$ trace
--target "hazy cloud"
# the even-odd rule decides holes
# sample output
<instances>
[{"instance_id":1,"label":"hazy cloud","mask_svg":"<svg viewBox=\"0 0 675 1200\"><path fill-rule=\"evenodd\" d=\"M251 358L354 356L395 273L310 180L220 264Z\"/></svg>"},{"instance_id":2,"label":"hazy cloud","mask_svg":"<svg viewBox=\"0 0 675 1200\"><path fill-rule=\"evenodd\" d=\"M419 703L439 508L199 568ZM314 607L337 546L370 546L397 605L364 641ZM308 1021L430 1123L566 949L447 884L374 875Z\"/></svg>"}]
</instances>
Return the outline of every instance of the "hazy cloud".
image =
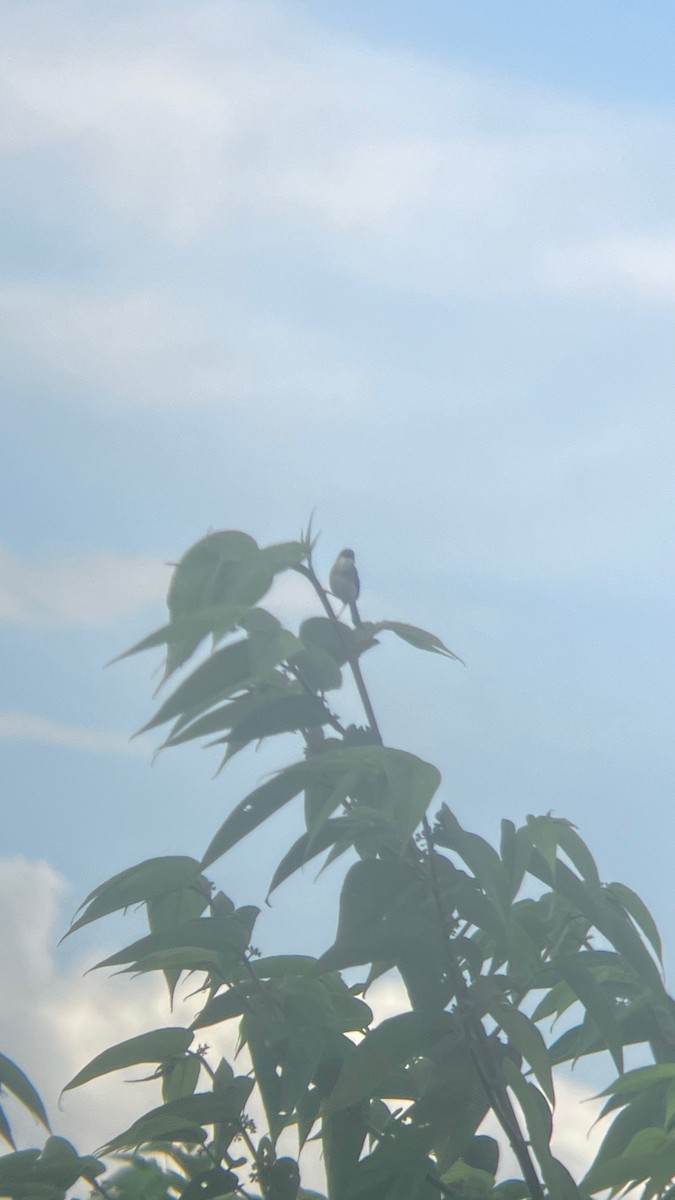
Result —
<instances>
[{"instance_id":1,"label":"hazy cloud","mask_svg":"<svg viewBox=\"0 0 675 1200\"><path fill-rule=\"evenodd\" d=\"M22 6L15 5L1 52L5 122L0 131L11 160L15 188L34 202L34 156L50 148L85 208L72 215L86 223L92 205L121 223L109 231L124 258L143 252L126 223L131 220L176 245L220 237L241 238L252 248L308 253L363 278L444 295L479 289L541 290L542 265L550 255L589 240L622 238L631 227L651 228L674 214L661 146L672 138L675 119L670 112L619 112L454 67L433 65L418 56L371 48L325 32L279 5L253 2L244 7L229 0L165 9L146 3L129 13L84 23L79 6L61 1L42 6L49 18L39 29Z\"/></svg>"},{"instance_id":2,"label":"hazy cloud","mask_svg":"<svg viewBox=\"0 0 675 1200\"><path fill-rule=\"evenodd\" d=\"M307 419L325 420L333 409L341 411L368 401L371 390L366 373L343 360L326 338L300 329L282 318L245 315L239 306L236 312L217 310L202 314L192 306L149 291L112 295L45 287L0 290L0 310L8 371L21 381L34 382L45 379L95 405L107 400L123 406L189 409L207 404L222 406L227 413L255 402L287 414L300 408Z\"/></svg>"},{"instance_id":3,"label":"hazy cloud","mask_svg":"<svg viewBox=\"0 0 675 1200\"><path fill-rule=\"evenodd\" d=\"M159 560L148 557L101 553L78 558L70 554L40 562L29 562L7 549L0 548L0 622L13 622L41 629L53 629L70 625L105 626L119 617L133 613L164 598L169 580L169 568Z\"/></svg>"},{"instance_id":4,"label":"hazy cloud","mask_svg":"<svg viewBox=\"0 0 675 1200\"><path fill-rule=\"evenodd\" d=\"M128 734L111 731L92 730L83 727L71 726L45 718L35 714L0 712L0 740L19 742L31 742L100 754L116 754L140 756L146 756L152 752L141 742L130 740Z\"/></svg>"},{"instance_id":5,"label":"hazy cloud","mask_svg":"<svg viewBox=\"0 0 675 1200\"><path fill-rule=\"evenodd\" d=\"M543 263L543 276L555 290L571 294L593 293L620 299L637 299L670 305L675 301L675 235L626 234L621 236L604 237L547 254Z\"/></svg>"}]
</instances>

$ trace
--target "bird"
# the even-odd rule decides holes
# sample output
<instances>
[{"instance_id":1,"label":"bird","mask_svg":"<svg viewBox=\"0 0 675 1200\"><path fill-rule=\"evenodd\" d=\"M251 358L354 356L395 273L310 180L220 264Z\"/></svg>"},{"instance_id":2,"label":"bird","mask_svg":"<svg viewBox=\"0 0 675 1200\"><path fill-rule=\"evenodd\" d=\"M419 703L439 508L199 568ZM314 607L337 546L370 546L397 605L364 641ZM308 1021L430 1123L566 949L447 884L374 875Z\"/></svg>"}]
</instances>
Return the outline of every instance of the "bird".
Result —
<instances>
[{"instance_id":1,"label":"bird","mask_svg":"<svg viewBox=\"0 0 675 1200\"><path fill-rule=\"evenodd\" d=\"M330 589L334 596L348 606L354 626L361 626L361 621L356 602L360 592L360 581L355 565L355 557L353 549L345 548L339 554L330 572L329 579Z\"/></svg>"}]
</instances>

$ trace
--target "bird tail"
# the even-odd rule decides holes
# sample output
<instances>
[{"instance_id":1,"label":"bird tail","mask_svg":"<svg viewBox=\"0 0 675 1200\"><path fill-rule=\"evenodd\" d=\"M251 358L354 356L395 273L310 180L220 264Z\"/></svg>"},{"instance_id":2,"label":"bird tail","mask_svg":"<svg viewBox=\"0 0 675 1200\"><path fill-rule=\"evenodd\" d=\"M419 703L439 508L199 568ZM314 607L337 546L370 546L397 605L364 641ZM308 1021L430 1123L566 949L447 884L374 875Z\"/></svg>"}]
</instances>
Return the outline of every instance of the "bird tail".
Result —
<instances>
[{"instance_id":1,"label":"bird tail","mask_svg":"<svg viewBox=\"0 0 675 1200\"><path fill-rule=\"evenodd\" d=\"M349 605L352 622L355 627L359 627L362 623L358 610L356 602L352 601Z\"/></svg>"}]
</instances>

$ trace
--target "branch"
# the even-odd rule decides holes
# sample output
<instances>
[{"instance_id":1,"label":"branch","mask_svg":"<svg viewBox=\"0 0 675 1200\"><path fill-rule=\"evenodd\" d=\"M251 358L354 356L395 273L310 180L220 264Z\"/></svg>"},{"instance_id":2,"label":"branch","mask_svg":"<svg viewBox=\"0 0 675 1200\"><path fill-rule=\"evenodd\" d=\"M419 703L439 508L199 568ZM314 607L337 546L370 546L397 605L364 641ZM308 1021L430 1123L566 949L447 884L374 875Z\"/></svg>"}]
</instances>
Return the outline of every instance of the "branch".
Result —
<instances>
[{"instance_id":1,"label":"branch","mask_svg":"<svg viewBox=\"0 0 675 1200\"><path fill-rule=\"evenodd\" d=\"M370 730L380 745L383 741L377 721L363 678L358 660L358 656L354 654L353 649L344 635L342 626L329 601L325 590L321 584L312 566L298 565L294 569L305 576L309 581L314 589L329 619L337 627L356 685L368 722Z\"/></svg>"},{"instance_id":2,"label":"branch","mask_svg":"<svg viewBox=\"0 0 675 1200\"><path fill-rule=\"evenodd\" d=\"M441 898L440 888L434 860L434 837L426 814L422 823L427 846L427 859L429 866L429 874L435 905L444 936L443 940L448 968L455 992L458 1013L466 1031L469 1048L477 1073L499 1123L520 1166L532 1200L545 1200L543 1189L533 1164L528 1145L521 1132L519 1124L504 1082L494 1064L494 1057L488 1036L481 1021L476 1015L470 993L462 972L452 951L452 940Z\"/></svg>"}]
</instances>

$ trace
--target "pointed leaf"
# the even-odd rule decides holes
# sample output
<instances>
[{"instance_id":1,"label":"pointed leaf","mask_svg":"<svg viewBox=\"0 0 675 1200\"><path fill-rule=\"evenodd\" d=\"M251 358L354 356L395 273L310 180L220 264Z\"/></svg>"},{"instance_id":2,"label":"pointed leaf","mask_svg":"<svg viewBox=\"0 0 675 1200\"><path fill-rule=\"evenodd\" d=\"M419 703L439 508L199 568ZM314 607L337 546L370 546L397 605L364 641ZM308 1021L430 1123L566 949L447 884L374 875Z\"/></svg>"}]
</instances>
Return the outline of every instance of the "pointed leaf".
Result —
<instances>
[{"instance_id":1,"label":"pointed leaf","mask_svg":"<svg viewBox=\"0 0 675 1200\"><path fill-rule=\"evenodd\" d=\"M201 962L200 951L213 951L216 955L224 953L240 956L248 945L249 933L235 916L203 917L140 939L96 964L96 968L116 966L128 963L143 963L150 957L162 952L181 951L196 952L196 960ZM161 959L167 962L181 960L168 954ZM156 966L162 965L158 958Z\"/></svg>"},{"instance_id":2,"label":"pointed leaf","mask_svg":"<svg viewBox=\"0 0 675 1200\"><path fill-rule=\"evenodd\" d=\"M251 676L250 644L247 638L235 642L213 653L184 680L161 706L153 718L137 732L142 733L154 728L174 718L191 714L195 716L214 705L217 701L225 699L245 683Z\"/></svg>"},{"instance_id":3,"label":"pointed leaf","mask_svg":"<svg viewBox=\"0 0 675 1200\"><path fill-rule=\"evenodd\" d=\"M407 1012L383 1021L375 1028L370 1030L345 1061L335 1087L324 1104L325 1113L335 1113L371 1096L386 1098L399 1094L389 1092L387 1088L395 1068L403 1066L414 1058L427 1054L431 1048L448 1035L456 1035L457 1022L453 1014L442 1012Z\"/></svg>"},{"instance_id":4,"label":"pointed leaf","mask_svg":"<svg viewBox=\"0 0 675 1200\"><path fill-rule=\"evenodd\" d=\"M97 1055L66 1084L63 1090L69 1090L108 1073L142 1063L161 1063L184 1054L193 1040L193 1033L189 1030L177 1027L168 1027L150 1031L115 1045Z\"/></svg>"},{"instance_id":5,"label":"pointed leaf","mask_svg":"<svg viewBox=\"0 0 675 1200\"><path fill-rule=\"evenodd\" d=\"M195 615L178 618L166 624L111 660L109 666L141 652L165 645L176 655L184 653L186 647L191 646L190 653L186 654L186 659L205 637L217 631L220 637L236 628L248 610L247 606L222 604L199 610Z\"/></svg>"},{"instance_id":6,"label":"pointed leaf","mask_svg":"<svg viewBox=\"0 0 675 1200\"><path fill-rule=\"evenodd\" d=\"M275 872L268 891L268 897L278 886L315 857L334 843L350 824L349 819L344 817L328 819L321 829L312 834L304 833L293 845L280 862Z\"/></svg>"},{"instance_id":7,"label":"pointed leaf","mask_svg":"<svg viewBox=\"0 0 675 1200\"><path fill-rule=\"evenodd\" d=\"M156 1139L194 1143L204 1141L205 1137L202 1125L226 1124L231 1123L238 1127L241 1113L253 1087L254 1080L239 1075L226 1089L201 1093L168 1102L143 1115L126 1130L102 1149L104 1153L141 1145Z\"/></svg>"},{"instance_id":8,"label":"pointed leaf","mask_svg":"<svg viewBox=\"0 0 675 1200\"><path fill-rule=\"evenodd\" d=\"M151 898L176 890L182 890L197 883L201 874L199 862L188 856L165 856L146 860L115 875L92 891L79 908L86 910L72 922L66 936L85 925L115 911L146 901Z\"/></svg>"},{"instance_id":9,"label":"pointed leaf","mask_svg":"<svg viewBox=\"0 0 675 1200\"><path fill-rule=\"evenodd\" d=\"M587 955L581 954L556 957L555 964L563 978L584 1006L589 1016L593 1020L609 1050L619 1073L623 1072L623 1042L614 1007L610 1002L584 961Z\"/></svg>"},{"instance_id":10,"label":"pointed leaf","mask_svg":"<svg viewBox=\"0 0 675 1200\"><path fill-rule=\"evenodd\" d=\"M9 1123L2 1107L0 1107L0 1138L4 1139L14 1150L16 1147Z\"/></svg>"},{"instance_id":11,"label":"pointed leaf","mask_svg":"<svg viewBox=\"0 0 675 1200\"><path fill-rule=\"evenodd\" d=\"M281 675L273 675L264 682L232 700L187 723L180 718L161 748L174 746L199 737L205 737L227 730L231 730L233 726L257 709L260 704L276 696L288 694L290 690L287 680Z\"/></svg>"},{"instance_id":12,"label":"pointed leaf","mask_svg":"<svg viewBox=\"0 0 675 1200\"><path fill-rule=\"evenodd\" d=\"M0 1053L0 1086L11 1092L46 1129L50 1129L49 1120L39 1095L26 1075L12 1060Z\"/></svg>"},{"instance_id":13,"label":"pointed leaf","mask_svg":"<svg viewBox=\"0 0 675 1200\"><path fill-rule=\"evenodd\" d=\"M539 1084L550 1103L554 1104L554 1095L550 1057L544 1040L536 1025L518 1009L495 998L489 1003L488 1008L492 1016L503 1029L509 1040L530 1065Z\"/></svg>"},{"instance_id":14,"label":"pointed leaf","mask_svg":"<svg viewBox=\"0 0 675 1200\"><path fill-rule=\"evenodd\" d=\"M625 909L641 930L652 946L660 961L663 957L661 940L658 929L651 914L639 895L624 884L614 882L607 885L607 890Z\"/></svg>"},{"instance_id":15,"label":"pointed leaf","mask_svg":"<svg viewBox=\"0 0 675 1200\"><path fill-rule=\"evenodd\" d=\"M231 736L234 741L248 741L272 736L276 734L320 727L328 722L329 714L324 704L315 697L302 693L263 699L257 708L234 725Z\"/></svg>"},{"instance_id":16,"label":"pointed leaf","mask_svg":"<svg viewBox=\"0 0 675 1200\"><path fill-rule=\"evenodd\" d=\"M350 658L356 658L378 643L371 633L364 632L364 626L353 629L341 622L323 617L312 617L302 622L299 632L301 640L306 647L318 649L330 657L338 667L344 666Z\"/></svg>"},{"instance_id":17,"label":"pointed leaf","mask_svg":"<svg viewBox=\"0 0 675 1200\"><path fill-rule=\"evenodd\" d=\"M297 541L290 541L271 545L265 548L260 552L276 574L300 565L307 559L307 549L303 542Z\"/></svg>"},{"instance_id":18,"label":"pointed leaf","mask_svg":"<svg viewBox=\"0 0 675 1200\"><path fill-rule=\"evenodd\" d=\"M164 1073L162 1081L162 1098L165 1103L193 1095L197 1086L202 1066L200 1058L194 1053L180 1058L170 1066Z\"/></svg>"},{"instance_id":19,"label":"pointed leaf","mask_svg":"<svg viewBox=\"0 0 675 1200\"><path fill-rule=\"evenodd\" d=\"M443 804L437 816L437 825L434 831L434 839L438 844L454 850L464 861L491 899L499 904L502 909L508 910L511 899L511 888L509 879L499 855L487 841L475 834L465 831L447 805Z\"/></svg>"},{"instance_id":20,"label":"pointed leaf","mask_svg":"<svg viewBox=\"0 0 675 1200\"><path fill-rule=\"evenodd\" d=\"M342 683L342 673L333 657L317 646L310 645L293 655L292 668L307 689L315 693L324 693L330 690L338 689Z\"/></svg>"},{"instance_id":21,"label":"pointed leaf","mask_svg":"<svg viewBox=\"0 0 675 1200\"><path fill-rule=\"evenodd\" d=\"M559 818L558 829L558 843L577 869L586 882L600 886L601 882L596 864L590 852L571 822Z\"/></svg>"},{"instance_id":22,"label":"pointed leaf","mask_svg":"<svg viewBox=\"0 0 675 1200\"><path fill-rule=\"evenodd\" d=\"M202 860L202 867L208 867L239 841L298 794L306 784L301 768L304 764L296 764L280 773L248 795L233 811L220 828L212 840Z\"/></svg>"},{"instance_id":23,"label":"pointed leaf","mask_svg":"<svg viewBox=\"0 0 675 1200\"><path fill-rule=\"evenodd\" d=\"M442 641L434 635L413 625L400 622L383 621L375 623L364 623L361 628L371 636L383 631L390 631L416 648L446 656L456 661L464 663L462 659L446 647Z\"/></svg>"}]
</instances>

